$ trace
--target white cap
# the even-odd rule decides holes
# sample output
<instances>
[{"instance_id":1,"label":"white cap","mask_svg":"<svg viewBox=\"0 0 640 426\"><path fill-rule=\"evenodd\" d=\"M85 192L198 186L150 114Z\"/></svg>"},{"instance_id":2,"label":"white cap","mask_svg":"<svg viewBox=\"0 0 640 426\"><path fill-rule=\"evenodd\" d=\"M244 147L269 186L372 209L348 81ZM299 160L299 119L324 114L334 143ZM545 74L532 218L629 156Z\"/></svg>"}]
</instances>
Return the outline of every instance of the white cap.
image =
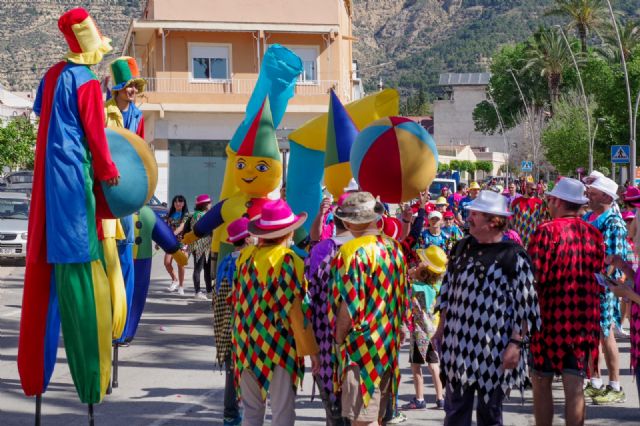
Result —
<instances>
[{"instance_id":1,"label":"white cap","mask_svg":"<svg viewBox=\"0 0 640 426\"><path fill-rule=\"evenodd\" d=\"M508 202L506 198L500 194L489 190L482 190L474 200L468 205L465 207L469 210L481 212L493 215L504 216L511 216L512 214L508 208Z\"/></svg>"},{"instance_id":2,"label":"white cap","mask_svg":"<svg viewBox=\"0 0 640 426\"><path fill-rule=\"evenodd\" d=\"M546 193L546 195L552 196L568 202L582 205L588 203L589 199L584 196L585 186L578 180L571 178L562 178L557 182L552 191Z\"/></svg>"},{"instance_id":3,"label":"white cap","mask_svg":"<svg viewBox=\"0 0 640 426\"><path fill-rule=\"evenodd\" d=\"M618 184L614 181L606 177L602 176L597 178L587 187L598 190L612 197L614 201L618 199L617 190L618 192Z\"/></svg>"},{"instance_id":4,"label":"white cap","mask_svg":"<svg viewBox=\"0 0 640 426\"><path fill-rule=\"evenodd\" d=\"M438 211L431 211L428 215L428 220L432 219L433 217L437 217L438 219L442 219L443 217L442 213Z\"/></svg>"},{"instance_id":5,"label":"white cap","mask_svg":"<svg viewBox=\"0 0 640 426\"><path fill-rule=\"evenodd\" d=\"M354 192L359 191L359 186L357 182L352 177L348 184L343 190L345 193L348 192Z\"/></svg>"}]
</instances>

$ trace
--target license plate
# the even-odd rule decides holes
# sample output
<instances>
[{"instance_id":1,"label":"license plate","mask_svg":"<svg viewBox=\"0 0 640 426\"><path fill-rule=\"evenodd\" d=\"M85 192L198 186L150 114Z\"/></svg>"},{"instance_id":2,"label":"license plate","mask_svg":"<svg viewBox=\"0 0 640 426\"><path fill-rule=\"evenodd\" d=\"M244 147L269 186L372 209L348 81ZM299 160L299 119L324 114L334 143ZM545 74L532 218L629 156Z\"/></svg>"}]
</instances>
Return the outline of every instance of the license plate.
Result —
<instances>
[{"instance_id":1,"label":"license plate","mask_svg":"<svg viewBox=\"0 0 640 426\"><path fill-rule=\"evenodd\" d=\"M0 254L13 254L15 253L15 249L11 248L0 248Z\"/></svg>"}]
</instances>

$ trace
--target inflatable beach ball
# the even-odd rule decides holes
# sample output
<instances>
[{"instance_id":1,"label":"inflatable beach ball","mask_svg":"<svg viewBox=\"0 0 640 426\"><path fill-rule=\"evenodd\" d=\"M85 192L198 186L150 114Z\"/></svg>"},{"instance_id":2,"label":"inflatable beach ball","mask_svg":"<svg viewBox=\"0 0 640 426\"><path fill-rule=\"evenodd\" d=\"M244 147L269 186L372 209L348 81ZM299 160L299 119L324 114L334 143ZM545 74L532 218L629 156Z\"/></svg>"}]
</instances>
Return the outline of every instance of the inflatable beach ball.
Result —
<instances>
[{"instance_id":1,"label":"inflatable beach ball","mask_svg":"<svg viewBox=\"0 0 640 426\"><path fill-rule=\"evenodd\" d=\"M153 153L146 142L137 135L127 129L113 128L106 128L105 131L111 156L120 174L119 185L110 187L103 182L98 183L95 188L96 204L96 213L99 218L118 218L127 216L134 213L144 206L155 192L158 178L157 164Z\"/></svg>"},{"instance_id":2,"label":"inflatable beach ball","mask_svg":"<svg viewBox=\"0 0 640 426\"><path fill-rule=\"evenodd\" d=\"M362 190L370 192L375 196L379 196L382 201L390 203L396 203L408 201L418 196L420 192L428 188L436 175L438 163L438 154L434 140L422 126L407 118L401 117L387 117L374 122L360 132L351 148L350 159L352 173Z\"/></svg>"}]
</instances>

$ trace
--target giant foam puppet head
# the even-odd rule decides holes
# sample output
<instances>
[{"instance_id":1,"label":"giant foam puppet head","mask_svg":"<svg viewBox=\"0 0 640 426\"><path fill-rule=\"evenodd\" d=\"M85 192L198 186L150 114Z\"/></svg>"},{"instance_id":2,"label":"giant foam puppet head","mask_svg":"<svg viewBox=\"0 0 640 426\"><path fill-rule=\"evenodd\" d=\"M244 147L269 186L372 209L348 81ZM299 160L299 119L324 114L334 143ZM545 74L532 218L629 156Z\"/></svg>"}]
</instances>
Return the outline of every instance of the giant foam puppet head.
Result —
<instances>
[{"instance_id":1,"label":"giant foam puppet head","mask_svg":"<svg viewBox=\"0 0 640 426\"><path fill-rule=\"evenodd\" d=\"M282 177L282 164L268 98L267 98L258 112L238 150L235 161L234 180L240 191L255 197L264 197L277 188Z\"/></svg>"}]
</instances>

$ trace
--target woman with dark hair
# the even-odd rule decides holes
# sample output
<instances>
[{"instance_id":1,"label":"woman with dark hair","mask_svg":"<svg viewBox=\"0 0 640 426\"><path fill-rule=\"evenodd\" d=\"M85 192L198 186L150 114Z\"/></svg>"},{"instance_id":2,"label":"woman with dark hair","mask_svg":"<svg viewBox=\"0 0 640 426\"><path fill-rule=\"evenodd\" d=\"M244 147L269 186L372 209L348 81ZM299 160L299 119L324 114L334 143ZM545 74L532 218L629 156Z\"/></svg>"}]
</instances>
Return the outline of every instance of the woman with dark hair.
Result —
<instances>
[{"instance_id":1,"label":"woman with dark hair","mask_svg":"<svg viewBox=\"0 0 640 426\"><path fill-rule=\"evenodd\" d=\"M176 195L173 199L171 203L170 211L164 219L176 236L179 242L181 241L184 234L184 230L185 224L189 217L189 212L186 200L183 195ZM171 277L172 281L171 285L167 290L171 292L178 290L179 295L184 295L184 285L185 267L178 264L178 276L176 277L173 267L173 258L171 254L166 253L164 259L164 264L167 271Z\"/></svg>"}]
</instances>

